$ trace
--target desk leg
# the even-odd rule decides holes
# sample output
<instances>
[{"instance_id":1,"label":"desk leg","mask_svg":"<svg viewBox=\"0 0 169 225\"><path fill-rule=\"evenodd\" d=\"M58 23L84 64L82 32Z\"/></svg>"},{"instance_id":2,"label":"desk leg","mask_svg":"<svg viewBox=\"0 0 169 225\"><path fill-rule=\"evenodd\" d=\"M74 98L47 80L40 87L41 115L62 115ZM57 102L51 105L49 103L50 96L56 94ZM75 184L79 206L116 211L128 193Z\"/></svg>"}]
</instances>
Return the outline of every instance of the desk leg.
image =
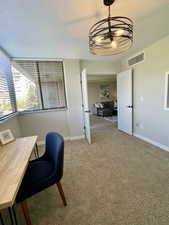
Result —
<instances>
[{"instance_id":1,"label":"desk leg","mask_svg":"<svg viewBox=\"0 0 169 225\"><path fill-rule=\"evenodd\" d=\"M39 158L39 154L38 145L36 143L34 150L34 154L36 159Z\"/></svg>"},{"instance_id":2,"label":"desk leg","mask_svg":"<svg viewBox=\"0 0 169 225\"><path fill-rule=\"evenodd\" d=\"M14 223L12 212L11 208L9 207L8 209L11 223L11 225L15 224Z\"/></svg>"},{"instance_id":3,"label":"desk leg","mask_svg":"<svg viewBox=\"0 0 169 225\"><path fill-rule=\"evenodd\" d=\"M37 153L35 147L34 149L34 153L36 160L37 158Z\"/></svg>"},{"instance_id":4,"label":"desk leg","mask_svg":"<svg viewBox=\"0 0 169 225\"><path fill-rule=\"evenodd\" d=\"M2 217L2 214L0 212L0 217L1 225L5 225Z\"/></svg>"},{"instance_id":5,"label":"desk leg","mask_svg":"<svg viewBox=\"0 0 169 225\"><path fill-rule=\"evenodd\" d=\"M39 158L39 152L37 142L36 145L35 145L37 157Z\"/></svg>"},{"instance_id":6,"label":"desk leg","mask_svg":"<svg viewBox=\"0 0 169 225\"><path fill-rule=\"evenodd\" d=\"M12 208L9 207L8 209L10 217L11 224L14 225L14 224L17 225L18 225L18 224L17 220L14 206L10 207Z\"/></svg>"},{"instance_id":7,"label":"desk leg","mask_svg":"<svg viewBox=\"0 0 169 225\"><path fill-rule=\"evenodd\" d=\"M15 223L17 225L18 225L17 220L16 214L14 206L13 205L12 209L14 217Z\"/></svg>"}]
</instances>

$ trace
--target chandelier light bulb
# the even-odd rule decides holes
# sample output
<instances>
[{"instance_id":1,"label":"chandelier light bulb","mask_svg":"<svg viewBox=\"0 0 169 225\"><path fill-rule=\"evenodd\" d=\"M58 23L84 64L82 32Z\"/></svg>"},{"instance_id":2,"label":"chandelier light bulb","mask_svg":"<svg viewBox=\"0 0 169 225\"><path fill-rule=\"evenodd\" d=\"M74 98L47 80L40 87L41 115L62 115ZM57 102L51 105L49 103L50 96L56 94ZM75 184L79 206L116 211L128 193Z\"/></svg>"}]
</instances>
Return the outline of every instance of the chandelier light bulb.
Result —
<instances>
[{"instance_id":1,"label":"chandelier light bulb","mask_svg":"<svg viewBox=\"0 0 169 225\"><path fill-rule=\"evenodd\" d=\"M113 48L117 48L117 43L114 39L111 43L111 45Z\"/></svg>"},{"instance_id":2,"label":"chandelier light bulb","mask_svg":"<svg viewBox=\"0 0 169 225\"><path fill-rule=\"evenodd\" d=\"M120 29L115 32L117 36L123 35L125 31L122 29Z\"/></svg>"},{"instance_id":3,"label":"chandelier light bulb","mask_svg":"<svg viewBox=\"0 0 169 225\"><path fill-rule=\"evenodd\" d=\"M99 36L95 38L96 43L99 43L97 44L101 43L101 42L103 39L104 38Z\"/></svg>"}]
</instances>

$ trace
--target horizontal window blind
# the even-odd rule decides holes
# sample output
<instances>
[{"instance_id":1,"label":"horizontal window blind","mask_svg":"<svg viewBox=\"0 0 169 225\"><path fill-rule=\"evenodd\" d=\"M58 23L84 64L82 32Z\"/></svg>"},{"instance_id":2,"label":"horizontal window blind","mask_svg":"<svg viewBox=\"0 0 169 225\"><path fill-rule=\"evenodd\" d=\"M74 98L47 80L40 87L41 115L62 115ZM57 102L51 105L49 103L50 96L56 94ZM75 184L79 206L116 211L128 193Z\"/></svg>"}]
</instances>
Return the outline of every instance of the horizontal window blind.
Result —
<instances>
[{"instance_id":1,"label":"horizontal window blind","mask_svg":"<svg viewBox=\"0 0 169 225\"><path fill-rule=\"evenodd\" d=\"M17 111L21 111L34 110L38 110L42 109L41 100L39 96L39 86L38 82L37 75L36 63L34 62L18 61L20 62L13 62L12 66L12 70L14 83L16 98Z\"/></svg>"},{"instance_id":2,"label":"horizontal window blind","mask_svg":"<svg viewBox=\"0 0 169 225\"><path fill-rule=\"evenodd\" d=\"M38 62L39 73L42 91L43 100L44 108L58 108L65 107L66 104L65 99L65 92L64 81L63 66L63 62L59 61L60 62L44 62L40 61L42 62Z\"/></svg>"},{"instance_id":3,"label":"horizontal window blind","mask_svg":"<svg viewBox=\"0 0 169 225\"><path fill-rule=\"evenodd\" d=\"M15 95L13 87L13 83L11 71L11 67L9 59L2 53L0 51L0 119L2 119L9 115L10 114L16 111L15 102Z\"/></svg>"},{"instance_id":4,"label":"horizontal window blind","mask_svg":"<svg viewBox=\"0 0 169 225\"><path fill-rule=\"evenodd\" d=\"M62 60L58 62L52 61L27 61L14 61L12 66L12 70L14 79L17 107L19 111L30 110L50 109L57 108L61 108L66 106L65 91L64 81L63 64Z\"/></svg>"}]
</instances>

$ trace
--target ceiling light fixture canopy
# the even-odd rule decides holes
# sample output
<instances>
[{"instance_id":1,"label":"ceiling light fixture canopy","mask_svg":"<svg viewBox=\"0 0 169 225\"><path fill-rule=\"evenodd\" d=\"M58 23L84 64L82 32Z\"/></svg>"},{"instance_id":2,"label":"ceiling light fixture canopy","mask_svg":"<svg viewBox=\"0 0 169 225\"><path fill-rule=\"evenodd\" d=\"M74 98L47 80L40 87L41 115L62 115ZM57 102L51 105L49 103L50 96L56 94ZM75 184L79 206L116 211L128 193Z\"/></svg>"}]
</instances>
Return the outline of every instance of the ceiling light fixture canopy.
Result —
<instances>
[{"instance_id":1,"label":"ceiling light fixture canopy","mask_svg":"<svg viewBox=\"0 0 169 225\"><path fill-rule=\"evenodd\" d=\"M104 0L104 5L108 6L108 17L98 22L91 27L89 31L89 48L91 53L95 55L104 56L109 56L117 54L124 52L129 49L132 45L133 41L133 24L132 20L126 17L119 16L117 17L111 17L110 12L110 6L113 4L115 0Z\"/></svg>"}]
</instances>

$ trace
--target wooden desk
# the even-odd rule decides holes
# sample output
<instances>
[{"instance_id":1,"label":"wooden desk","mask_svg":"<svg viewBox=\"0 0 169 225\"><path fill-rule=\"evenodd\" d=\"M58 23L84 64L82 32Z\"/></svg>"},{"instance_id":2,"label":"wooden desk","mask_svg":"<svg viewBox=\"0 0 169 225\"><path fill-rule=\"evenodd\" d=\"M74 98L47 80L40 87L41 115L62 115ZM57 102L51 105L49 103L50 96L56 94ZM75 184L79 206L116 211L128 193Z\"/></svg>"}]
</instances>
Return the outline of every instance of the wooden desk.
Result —
<instances>
[{"instance_id":1,"label":"wooden desk","mask_svg":"<svg viewBox=\"0 0 169 225\"><path fill-rule=\"evenodd\" d=\"M17 139L13 142L8 144L1 147L0 148L0 209L10 207L14 204L17 193L23 178L28 165L28 163L37 140L37 136L31 136L33 137L29 137L19 138Z\"/></svg>"}]
</instances>

